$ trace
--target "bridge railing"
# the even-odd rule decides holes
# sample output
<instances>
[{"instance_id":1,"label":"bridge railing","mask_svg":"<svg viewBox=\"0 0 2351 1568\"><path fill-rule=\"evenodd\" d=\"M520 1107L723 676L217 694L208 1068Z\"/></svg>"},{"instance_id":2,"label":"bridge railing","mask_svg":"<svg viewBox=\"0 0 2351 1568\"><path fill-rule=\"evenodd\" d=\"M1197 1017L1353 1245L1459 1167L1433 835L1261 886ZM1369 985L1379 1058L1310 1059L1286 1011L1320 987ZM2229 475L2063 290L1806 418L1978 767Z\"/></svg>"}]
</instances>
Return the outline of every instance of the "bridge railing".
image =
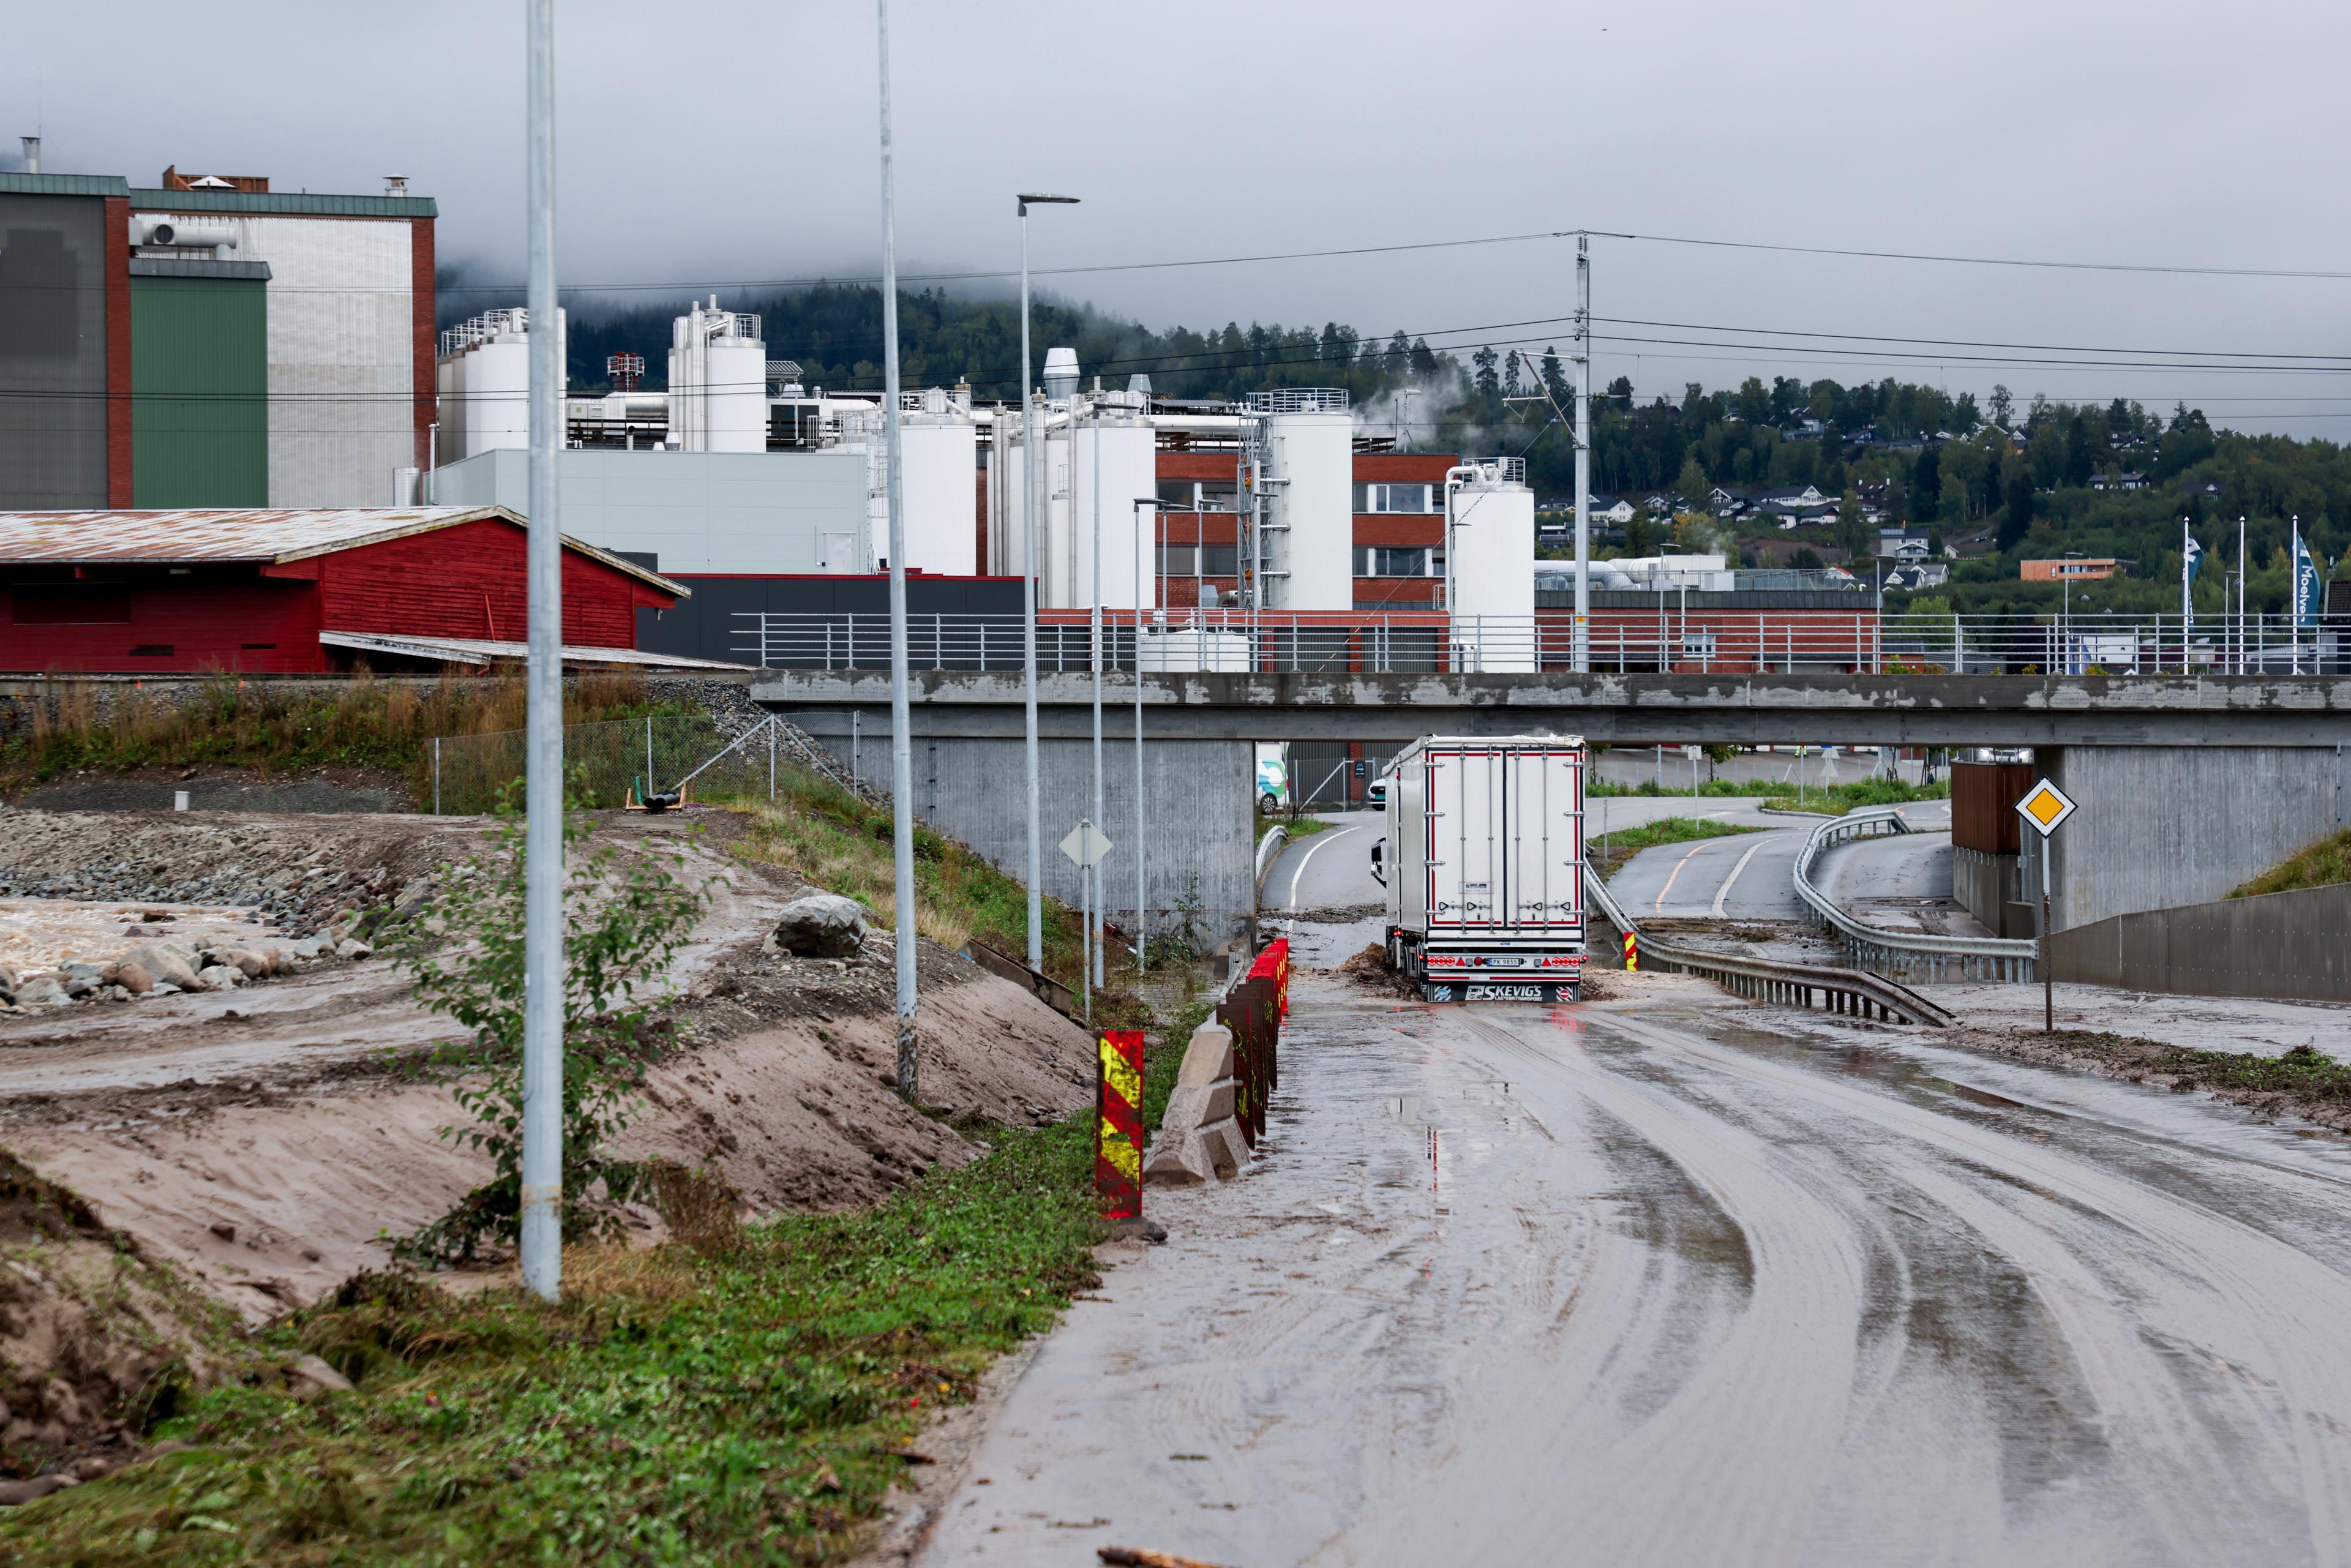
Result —
<instances>
[{"instance_id":1,"label":"bridge railing","mask_svg":"<svg viewBox=\"0 0 2351 1568\"><path fill-rule=\"evenodd\" d=\"M2351 673L2351 628L2294 626L2283 615L2236 620L2172 616L1886 615L1854 610L1687 609L1667 594L1654 610L1595 610L1588 628L1589 667L1597 673L2046 674L2336 674ZM1545 610L1531 616L1451 615L1427 611L1297 612L1182 608L1105 611L1099 640L1103 668L1126 671L1341 674L1530 673L1573 668L1572 613ZM735 617L732 654L766 669L887 669L890 620L882 612L738 614ZM1023 619L1018 614L916 613L907 618L910 666L924 671L1018 671L1024 666ZM1086 611L1046 611L1037 618L1038 664L1048 673L1083 673L1094 667L1096 634Z\"/></svg>"},{"instance_id":2,"label":"bridge railing","mask_svg":"<svg viewBox=\"0 0 2351 1568\"><path fill-rule=\"evenodd\" d=\"M1794 861L1793 882L1799 898L1823 926L1836 935L1856 965L1879 973L1930 981L1972 978L2028 982L2035 977L2037 945L2034 941L1891 931L1859 921L1823 894L1812 880L1811 872L1827 849L1864 837L1916 831L1896 808L1876 808L1825 821L1811 831Z\"/></svg>"}]
</instances>

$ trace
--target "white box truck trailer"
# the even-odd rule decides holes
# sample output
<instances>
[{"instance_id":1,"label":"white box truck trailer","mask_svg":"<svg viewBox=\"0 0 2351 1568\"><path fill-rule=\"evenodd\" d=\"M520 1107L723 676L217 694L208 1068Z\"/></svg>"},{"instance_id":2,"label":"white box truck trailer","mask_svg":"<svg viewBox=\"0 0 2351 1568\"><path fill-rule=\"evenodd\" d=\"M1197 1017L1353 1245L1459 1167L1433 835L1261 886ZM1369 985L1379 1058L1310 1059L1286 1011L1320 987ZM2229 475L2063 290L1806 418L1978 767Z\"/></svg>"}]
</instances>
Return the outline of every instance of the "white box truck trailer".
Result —
<instances>
[{"instance_id":1,"label":"white box truck trailer","mask_svg":"<svg viewBox=\"0 0 2351 1568\"><path fill-rule=\"evenodd\" d=\"M1581 737L1426 737L1402 751L1386 775L1384 841L1374 848L1374 873L1386 887L1388 958L1433 1001L1516 1000L1552 1002L1577 1000L1585 950L1584 798L1588 758Z\"/></svg>"}]
</instances>

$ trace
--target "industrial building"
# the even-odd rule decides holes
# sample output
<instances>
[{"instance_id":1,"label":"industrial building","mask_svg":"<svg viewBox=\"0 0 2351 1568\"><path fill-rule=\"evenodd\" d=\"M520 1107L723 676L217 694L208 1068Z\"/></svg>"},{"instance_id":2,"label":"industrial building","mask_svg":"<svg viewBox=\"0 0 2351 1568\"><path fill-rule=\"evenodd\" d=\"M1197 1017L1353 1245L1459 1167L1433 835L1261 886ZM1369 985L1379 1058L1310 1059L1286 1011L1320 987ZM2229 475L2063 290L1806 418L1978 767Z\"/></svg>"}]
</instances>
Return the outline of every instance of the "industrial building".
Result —
<instances>
[{"instance_id":1,"label":"industrial building","mask_svg":"<svg viewBox=\"0 0 2351 1568\"><path fill-rule=\"evenodd\" d=\"M434 410L434 201L408 195L397 176L375 195L273 192L266 176L163 174L156 187L132 187L123 176L41 172L37 139L26 139L26 170L0 174L0 381L13 394L0 402L0 508L334 507L381 505L392 497L397 471L426 463Z\"/></svg>"},{"instance_id":2,"label":"industrial building","mask_svg":"<svg viewBox=\"0 0 2351 1568\"><path fill-rule=\"evenodd\" d=\"M433 508L68 511L0 514L0 585L7 595L7 618L0 627L0 668L11 672L311 674L369 667L481 666L524 657L528 615L526 530L517 516L496 507ZM626 559L566 538L562 579L564 659L571 664L673 665L695 662L636 652L639 619L672 610L690 591Z\"/></svg>"},{"instance_id":3,"label":"industrial building","mask_svg":"<svg viewBox=\"0 0 2351 1568\"><path fill-rule=\"evenodd\" d=\"M1032 434L1045 485L1035 564L1040 612L1190 611L1152 650L1178 667L1222 662L1221 632L1205 625L1232 612L1278 615L1295 627L1368 611L1429 612L1432 635L1450 616L1515 628L1516 654L1475 636L1478 668L1532 668L1534 503L1515 459L1461 464L1449 455L1396 454L1387 437L1358 434L1345 392L1334 389L1282 389L1235 403L1157 398L1145 387L1081 389L1075 353L1058 347L1046 355L1042 395L1025 409L976 405L967 385L901 394L901 476L907 560L918 612L946 617L1018 615L1019 578L1030 567L1028 511ZM763 633L856 614L821 578L872 578L887 570L887 477L880 400L804 387L798 364L768 359L758 317L720 309L715 298L674 318L666 390L642 390L643 358L613 355L609 393L567 397L557 492L564 532L697 588L697 601L649 634L665 647L706 656L832 658L862 644L812 626L805 644ZM440 335L438 465L419 490L435 504L527 506L528 312L492 310Z\"/></svg>"}]
</instances>

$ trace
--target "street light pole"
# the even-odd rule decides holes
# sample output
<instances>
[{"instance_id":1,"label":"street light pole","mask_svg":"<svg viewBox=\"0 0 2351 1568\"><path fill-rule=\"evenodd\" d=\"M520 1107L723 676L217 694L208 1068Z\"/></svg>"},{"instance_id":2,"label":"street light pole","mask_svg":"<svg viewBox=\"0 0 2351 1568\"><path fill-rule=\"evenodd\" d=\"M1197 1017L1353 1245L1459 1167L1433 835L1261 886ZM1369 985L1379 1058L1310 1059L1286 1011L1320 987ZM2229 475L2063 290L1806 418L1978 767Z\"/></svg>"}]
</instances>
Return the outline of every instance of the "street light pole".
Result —
<instances>
[{"instance_id":1,"label":"street light pole","mask_svg":"<svg viewBox=\"0 0 2351 1568\"><path fill-rule=\"evenodd\" d=\"M553 0L528 0L527 10L527 214L528 339L528 453L527 768L523 1147L519 1181L519 1266L525 1288L544 1300L557 1300L560 1287L564 988L563 915L564 877L561 679L561 540L555 466L561 436L561 339L555 257Z\"/></svg>"},{"instance_id":2,"label":"street light pole","mask_svg":"<svg viewBox=\"0 0 2351 1568\"><path fill-rule=\"evenodd\" d=\"M1145 868L1145 827L1148 818L1144 791L1143 661L1142 657L1144 517L1146 507L1152 517L1152 544L1156 548L1161 503L1156 497L1134 499L1134 505L1136 531L1136 597L1134 676L1134 848L1136 865L1136 925L1134 939L1138 977L1147 971L1147 923Z\"/></svg>"},{"instance_id":3,"label":"street light pole","mask_svg":"<svg viewBox=\"0 0 2351 1568\"><path fill-rule=\"evenodd\" d=\"M1571 668L1579 674L1589 671L1590 580L1589 495L1591 366L1589 235L1577 235L1576 391L1574 476L1575 490L1575 592L1571 654Z\"/></svg>"},{"instance_id":4,"label":"street light pole","mask_svg":"<svg viewBox=\"0 0 2351 1568\"><path fill-rule=\"evenodd\" d=\"M899 1092L910 1102L919 1102L919 1064L916 1030L918 919L914 869L914 835L912 787L902 454L901 380L894 250L894 193L892 141L887 0L876 0L881 177L884 228L883 298L885 397L884 418L891 624L893 805L895 916L894 937L897 1028L895 1073Z\"/></svg>"},{"instance_id":5,"label":"street light pole","mask_svg":"<svg viewBox=\"0 0 2351 1568\"><path fill-rule=\"evenodd\" d=\"M1020 329L1022 367L1021 394L1025 470L1024 520L1023 623L1027 811L1027 906L1028 963L1033 970L1043 968L1040 785L1039 747L1037 618L1039 611L1042 498L1046 467L1042 400L1033 395L1034 376L1030 313L1029 209L1031 204L1076 204L1077 198L1039 193L1023 193L1016 197L1021 229Z\"/></svg>"},{"instance_id":6,"label":"street light pole","mask_svg":"<svg viewBox=\"0 0 2351 1568\"><path fill-rule=\"evenodd\" d=\"M1106 661L1102 642L1104 624L1102 598L1101 408L1098 402L1092 410L1092 442L1088 460L1092 494L1091 629L1092 688L1092 819L1098 825L1105 821L1103 782L1102 681ZM1087 870L1089 901L1088 924L1093 986L1099 990L1105 983L1106 966L1102 879L1100 861ZM1071 407L1071 438L1073 465L1077 449L1077 392L1072 391Z\"/></svg>"}]
</instances>

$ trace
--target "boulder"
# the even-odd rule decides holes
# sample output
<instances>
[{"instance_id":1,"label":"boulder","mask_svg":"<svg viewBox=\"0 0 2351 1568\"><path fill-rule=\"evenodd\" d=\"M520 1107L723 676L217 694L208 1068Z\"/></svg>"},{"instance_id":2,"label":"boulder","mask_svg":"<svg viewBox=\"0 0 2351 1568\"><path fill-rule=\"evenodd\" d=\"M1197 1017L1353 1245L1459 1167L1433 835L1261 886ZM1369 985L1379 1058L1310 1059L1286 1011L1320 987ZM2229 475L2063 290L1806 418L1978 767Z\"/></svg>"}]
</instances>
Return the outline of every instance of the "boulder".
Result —
<instances>
[{"instance_id":1,"label":"boulder","mask_svg":"<svg viewBox=\"0 0 2351 1568\"><path fill-rule=\"evenodd\" d=\"M234 988L242 983L244 978L242 972L226 965L211 965L199 971L195 978L200 988L220 989Z\"/></svg>"},{"instance_id":2,"label":"boulder","mask_svg":"<svg viewBox=\"0 0 2351 1568\"><path fill-rule=\"evenodd\" d=\"M64 981L59 976L46 973L34 975L23 980L15 992L15 1002L19 1008L55 1007L68 1005L72 998Z\"/></svg>"},{"instance_id":3,"label":"boulder","mask_svg":"<svg viewBox=\"0 0 2351 1568\"><path fill-rule=\"evenodd\" d=\"M300 959L317 959L329 949L330 945L327 938L320 935L313 935L293 944L290 950L294 956Z\"/></svg>"},{"instance_id":4,"label":"boulder","mask_svg":"<svg viewBox=\"0 0 2351 1568\"><path fill-rule=\"evenodd\" d=\"M266 979L276 972L276 964L270 956L249 948L225 948L216 950L210 956L215 963L237 969L247 979Z\"/></svg>"},{"instance_id":5,"label":"boulder","mask_svg":"<svg viewBox=\"0 0 2351 1568\"><path fill-rule=\"evenodd\" d=\"M354 937L346 937L336 944L335 952L338 957L347 959L360 959L371 956L373 949L371 944Z\"/></svg>"},{"instance_id":6,"label":"boulder","mask_svg":"<svg viewBox=\"0 0 2351 1568\"><path fill-rule=\"evenodd\" d=\"M13 994L20 983L21 977L16 970L5 965L0 965L0 994Z\"/></svg>"},{"instance_id":7,"label":"boulder","mask_svg":"<svg viewBox=\"0 0 2351 1568\"><path fill-rule=\"evenodd\" d=\"M169 984L183 990L202 988L192 962L172 950L175 945L145 944L133 950L121 961L122 965L134 967L145 973L152 984Z\"/></svg>"},{"instance_id":8,"label":"boulder","mask_svg":"<svg viewBox=\"0 0 2351 1568\"><path fill-rule=\"evenodd\" d=\"M797 956L833 959L856 957L862 946L865 934L864 907L852 899L834 894L813 894L792 902L782 910L774 934L779 948Z\"/></svg>"},{"instance_id":9,"label":"boulder","mask_svg":"<svg viewBox=\"0 0 2351 1568\"><path fill-rule=\"evenodd\" d=\"M289 1376L298 1383L307 1384L319 1390L333 1392L350 1392L355 1386L350 1381L320 1357L307 1354L297 1357L287 1368Z\"/></svg>"},{"instance_id":10,"label":"boulder","mask_svg":"<svg viewBox=\"0 0 2351 1568\"><path fill-rule=\"evenodd\" d=\"M80 961L69 961L61 966L60 973L65 989L69 996L78 998L88 994L105 983L101 966Z\"/></svg>"}]
</instances>

